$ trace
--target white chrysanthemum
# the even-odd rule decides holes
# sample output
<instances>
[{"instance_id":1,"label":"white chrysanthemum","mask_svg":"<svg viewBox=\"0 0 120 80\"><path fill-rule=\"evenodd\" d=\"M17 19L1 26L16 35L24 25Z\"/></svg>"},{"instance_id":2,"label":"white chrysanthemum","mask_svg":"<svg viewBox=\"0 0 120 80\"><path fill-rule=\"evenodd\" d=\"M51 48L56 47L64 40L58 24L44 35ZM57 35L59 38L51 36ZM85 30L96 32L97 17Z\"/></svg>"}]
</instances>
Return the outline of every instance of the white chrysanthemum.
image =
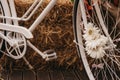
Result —
<instances>
[{"instance_id":1,"label":"white chrysanthemum","mask_svg":"<svg viewBox=\"0 0 120 80\"><path fill-rule=\"evenodd\" d=\"M93 27L95 26L91 23L87 23L89 24L85 27L84 35L83 36L85 40L91 40L96 39L100 37L99 30L97 27Z\"/></svg>"},{"instance_id":2,"label":"white chrysanthemum","mask_svg":"<svg viewBox=\"0 0 120 80\"><path fill-rule=\"evenodd\" d=\"M90 48L91 49L96 49L98 45L99 47L100 44L101 43L96 40L92 40L94 41L86 41L85 43L86 47Z\"/></svg>"},{"instance_id":3,"label":"white chrysanthemum","mask_svg":"<svg viewBox=\"0 0 120 80\"><path fill-rule=\"evenodd\" d=\"M106 44L108 40L107 37L101 35L100 38L99 38L95 40L89 40L85 42L86 47L88 47L92 49L97 47L98 46L104 47Z\"/></svg>"},{"instance_id":4,"label":"white chrysanthemum","mask_svg":"<svg viewBox=\"0 0 120 80\"><path fill-rule=\"evenodd\" d=\"M100 36L100 34L97 34L89 35L85 33L83 36L84 39L87 40L94 40L99 38Z\"/></svg>"},{"instance_id":5,"label":"white chrysanthemum","mask_svg":"<svg viewBox=\"0 0 120 80\"><path fill-rule=\"evenodd\" d=\"M101 46L105 46L107 44L108 40L108 38L103 35L101 35L99 39L99 40L101 43L100 44Z\"/></svg>"},{"instance_id":6,"label":"white chrysanthemum","mask_svg":"<svg viewBox=\"0 0 120 80\"><path fill-rule=\"evenodd\" d=\"M100 30L97 28L91 23L89 23L85 28L84 34L83 37L85 40L85 44L86 50L88 55L90 55L90 57L94 58L98 58L96 59L103 57L105 55L105 51L104 48L108 41L108 38L103 35L100 34Z\"/></svg>"},{"instance_id":7,"label":"white chrysanthemum","mask_svg":"<svg viewBox=\"0 0 120 80\"><path fill-rule=\"evenodd\" d=\"M104 48L99 46L95 49L91 49L87 47L86 48L87 53L90 57L98 59L104 57L105 55L105 50L103 49Z\"/></svg>"}]
</instances>

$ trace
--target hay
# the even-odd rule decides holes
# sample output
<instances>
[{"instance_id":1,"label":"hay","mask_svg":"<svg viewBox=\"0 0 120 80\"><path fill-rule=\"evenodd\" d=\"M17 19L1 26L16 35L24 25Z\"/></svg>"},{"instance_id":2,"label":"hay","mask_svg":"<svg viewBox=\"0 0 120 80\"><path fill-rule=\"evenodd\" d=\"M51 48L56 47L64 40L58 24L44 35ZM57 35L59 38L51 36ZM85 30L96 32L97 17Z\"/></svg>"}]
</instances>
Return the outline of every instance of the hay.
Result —
<instances>
[{"instance_id":1,"label":"hay","mask_svg":"<svg viewBox=\"0 0 120 80\"><path fill-rule=\"evenodd\" d=\"M47 62L40 57L42 56L39 55L34 51L30 48L28 48L25 56L30 63L34 68L38 70L43 69L47 69L52 68L56 69L63 68L76 68L77 65L78 67L79 59L78 61L77 51L74 43L73 42L74 37L73 33L72 20L72 9L73 5L72 3L68 3L64 4L58 3L50 12L42 22L43 23L40 23L33 33L34 35L34 39L31 40L31 41L36 47L42 51L44 51L48 49L53 49L56 51L58 58L55 60L54 60ZM23 60L23 59L18 60L14 60L5 56L1 58L1 63L5 68L20 69L27 69L28 67ZM17 8L16 7L18 15L18 16L22 16L29 7L33 0L29 0L26 4L21 4L23 3L19 1L24 1L26 2L28 0L15 0ZM32 24L41 11L43 10L47 3L44 3L30 20L26 22L20 22L20 25L28 27Z\"/></svg>"},{"instance_id":2,"label":"hay","mask_svg":"<svg viewBox=\"0 0 120 80\"><path fill-rule=\"evenodd\" d=\"M32 4L35 0L15 0L15 3L17 3L17 5L22 6L27 6ZM67 2L67 4L71 3L71 0L57 0L57 3L62 4L66 4ZM52 0L42 0L46 3L47 3L51 1Z\"/></svg>"}]
</instances>

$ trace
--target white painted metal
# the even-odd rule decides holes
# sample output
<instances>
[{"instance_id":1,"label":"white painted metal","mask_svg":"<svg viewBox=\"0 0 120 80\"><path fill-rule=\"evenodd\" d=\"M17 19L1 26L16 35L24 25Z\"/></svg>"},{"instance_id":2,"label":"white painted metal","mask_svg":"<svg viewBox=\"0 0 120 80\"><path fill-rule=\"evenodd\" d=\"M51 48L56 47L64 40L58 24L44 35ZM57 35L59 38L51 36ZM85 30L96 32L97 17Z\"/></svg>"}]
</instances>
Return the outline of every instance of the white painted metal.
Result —
<instances>
[{"instance_id":1,"label":"white painted metal","mask_svg":"<svg viewBox=\"0 0 120 80\"><path fill-rule=\"evenodd\" d=\"M51 0L51 1L47 6L42 12L39 16L31 26L29 29L31 32L36 28L39 23L43 20L48 13L54 6L57 0Z\"/></svg>"},{"instance_id":2,"label":"white painted metal","mask_svg":"<svg viewBox=\"0 0 120 80\"><path fill-rule=\"evenodd\" d=\"M7 0L0 0L1 6L0 7L2 11L1 10L2 14L3 17L3 15L6 16L11 16L10 13L9 7L7 3ZM2 31L3 30L0 31L1 39L0 48L1 49L3 45L3 39L5 38L2 38L1 37L6 37L4 36L1 35L6 34L4 32L4 30ZM3 22L2 20L2 23L7 24L5 23L10 24L11 24L11 20L9 19L4 19L4 21L2 17ZM8 38L6 38L6 39L7 39Z\"/></svg>"},{"instance_id":3,"label":"white painted metal","mask_svg":"<svg viewBox=\"0 0 120 80\"><path fill-rule=\"evenodd\" d=\"M25 54L27 49L26 45L27 46L26 40L24 36L22 34L10 32L7 34L7 38L11 41L9 42L12 42L12 46L10 45L9 45L8 41L5 43L7 54L8 55L14 59L21 59Z\"/></svg>"},{"instance_id":4,"label":"white painted metal","mask_svg":"<svg viewBox=\"0 0 120 80\"><path fill-rule=\"evenodd\" d=\"M98 5L98 1L94 2L95 4L94 3L95 10L97 14L97 16L100 22L102 29L107 37L109 38L110 44L110 46L111 44L114 49L115 45L114 45L112 40L108 32L107 27L106 27L101 13L100 9Z\"/></svg>"},{"instance_id":5,"label":"white painted metal","mask_svg":"<svg viewBox=\"0 0 120 80\"><path fill-rule=\"evenodd\" d=\"M47 57L42 53L44 52L42 52L35 47L30 41L27 41L27 45L37 52L38 54L42 56L43 60L44 59Z\"/></svg>"},{"instance_id":6,"label":"white painted metal","mask_svg":"<svg viewBox=\"0 0 120 80\"><path fill-rule=\"evenodd\" d=\"M0 12L1 12L0 15L4 15L3 8L2 9L2 4L0 4L0 9L1 7ZM0 44L0 49L2 49L3 43L3 39L1 37L0 41L1 39ZM0 33L4 34L4 31L0 31ZM4 23L4 21L1 22ZM1 19L0 18L0 20L1 20ZM2 18L2 20L3 20L3 19Z\"/></svg>"},{"instance_id":7,"label":"white painted metal","mask_svg":"<svg viewBox=\"0 0 120 80\"><path fill-rule=\"evenodd\" d=\"M13 17L17 17L17 13L16 12L14 0L8 0L9 2L11 13L12 18ZM19 25L18 22L18 20L13 20L13 24L15 25Z\"/></svg>"},{"instance_id":8,"label":"white painted metal","mask_svg":"<svg viewBox=\"0 0 120 80\"><path fill-rule=\"evenodd\" d=\"M31 42L27 40L27 41L27 43L25 43L25 42L26 40L25 38L29 39L32 38L33 38L33 37L32 33L31 33L44 18L47 14L53 7L55 4L57 0L51 0L49 4L47 6L35 21L29 29L26 28L22 26L19 26L18 21L19 20L25 20L25 21L30 19L31 17L39 7L41 4L43 0L35 0L35 1L25 14L20 18L17 17L17 13L16 13L14 0L0 0L3 5L4 5L3 7L6 15L4 16L0 16L0 18L3 18L7 20L6 24L2 23L0 23L0 30L7 31L7 36L6 36L2 33L0 33L0 37L6 41L6 48L8 53L6 55L11 57L15 59L19 59L23 57L25 53L26 49L26 46L25 45L29 44L28 45L39 54L44 58L44 59L49 60L57 58L56 54L53 50L53 53L52 50L48 50L44 52L42 52L35 47L32 43L29 43ZM22 51L24 52L20 52L19 46L21 46L18 44L23 42L20 42L20 40L23 41L25 44L24 44L25 50ZM14 52L15 50L17 55L12 54L13 50ZM11 34L17 35L17 37L15 37ZM23 36L20 39L19 35ZM10 48L14 48L12 50L12 52ZM17 52L16 49L19 49ZM13 20L13 24L12 22ZM48 54L49 53L51 54Z\"/></svg>"},{"instance_id":9,"label":"white painted metal","mask_svg":"<svg viewBox=\"0 0 120 80\"><path fill-rule=\"evenodd\" d=\"M86 28L87 23L87 19L85 11L84 2L85 1L81 0L80 2L79 0L79 5L81 8L81 12L83 20L84 25Z\"/></svg>"},{"instance_id":10,"label":"white painted metal","mask_svg":"<svg viewBox=\"0 0 120 80\"><path fill-rule=\"evenodd\" d=\"M55 59L57 58L56 53L54 51L50 54L47 53L52 50L48 50L44 52L42 52L38 49L29 41L27 41L27 45L37 52L38 54L42 56L42 58L46 60L46 61L50 60Z\"/></svg>"},{"instance_id":11,"label":"white painted metal","mask_svg":"<svg viewBox=\"0 0 120 80\"><path fill-rule=\"evenodd\" d=\"M95 80L94 76L93 75L89 66L88 61L87 61L87 57L86 58L85 49L83 48L84 46L83 46L83 42L82 41L84 41L82 40L82 32L81 32L81 28L80 27L82 26L80 25L80 19L82 18L80 16L82 16L83 22L85 27L87 25L87 18L86 18L85 5L84 5L84 1L82 0L79 1L79 3L80 5L78 5L78 10L77 11L79 11L77 14L78 17L77 17L77 23L76 24L77 24L77 31L79 34L76 35L78 36L78 41L79 43L78 44L79 44L80 54L81 54L81 58L82 58L83 64L84 65L85 69L90 80ZM80 11L80 10L82 10ZM82 13L80 14L80 13Z\"/></svg>"},{"instance_id":12,"label":"white painted metal","mask_svg":"<svg viewBox=\"0 0 120 80\"><path fill-rule=\"evenodd\" d=\"M21 26L22 27L19 26L7 24L0 23L0 29L3 30L14 32L16 32L22 34L27 38L29 39L34 37L33 36L31 32L26 28Z\"/></svg>"},{"instance_id":13,"label":"white painted metal","mask_svg":"<svg viewBox=\"0 0 120 80\"><path fill-rule=\"evenodd\" d=\"M0 0L3 7L3 8L5 15L6 16L11 17L10 11L7 0ZM11 20L9 19L5 19L7 24L11 24Z\"/></svg>"},{"instance_id":14,"label":"white painted metal","mask_svg":"<svg viewBox=\"0 0 120 80\"><path fill-rule=\"evenodd\" d=\"M20 17L11 16L13 17L7 16L0 16L0 18L10 19L15 20L19 20L26 21L30 19L38 8L39 8L43 1L44 0L35 0L34 2L26 12L23 16L19 18ZM12 5L14 5L13 0L10 1L11 0L9 0L10 2L11 5L10 8L12 7L11 11L12 10L16 7ZM12 11L13 13L15 12L13 11ZM12 2L11 3L11 1L12 1Z\"/></svg>"},{"instance_id":15,"label":"white painted metal","mask_svg":"<svg viewBox=\"0 0 120 80\"><path fill-rule=\"evenodd\" d=\"M40 7L41 4L42 4L43 0L39 0L39 3L35 7L32 7L26 12L26 14L22 17L23 20L26 21L30 19L38 8ZM26 16L29 14L29 16L26 18ZM32 9L32 8L34 8ZM31 12L31 11L33 11ZM29 13L30 13L30 14Z\"/></svg>"}]
</instances>

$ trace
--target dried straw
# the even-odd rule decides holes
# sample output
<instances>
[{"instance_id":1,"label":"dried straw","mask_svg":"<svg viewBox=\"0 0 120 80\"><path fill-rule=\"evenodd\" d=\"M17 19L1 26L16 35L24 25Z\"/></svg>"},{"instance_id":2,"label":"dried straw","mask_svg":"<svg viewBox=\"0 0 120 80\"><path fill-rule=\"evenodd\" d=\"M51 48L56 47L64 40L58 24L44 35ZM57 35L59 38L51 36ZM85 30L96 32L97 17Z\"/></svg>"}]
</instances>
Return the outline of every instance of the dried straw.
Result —
<instances>
[{"instance_id":1,"label":"dried straw","mask_svg":"<svg viewBox=\"0 0 120 80\"><path fill-rule=\"evenodd\" d=\"M79 61L78 59L77 52L74 42L73 44L74 37L73 33L72 20L72 9L73 5L74 4L66 2L68 3L64 4L59 3L56 5L55 6L46 17L38 26L33 33L34 35L34 39L31 40L31 41L36 47L42 51L44 51L48 49L54 49L56 52L58 56L59 57L55 60L47 62L40 57L42 56L39 55L34 51L30 48L28 48L25 56L29 62L34 68L38 70L43 69L48 69L52 68L56 69L69 68L76 68L76 66L78 66ZM18 60L14 60L5 56L2 59L1 63L4 67L8 68L17 69L27 69L28 67L24 61L23 59ZM34 1L32 0L15 0L17 8L16 7L18 15L18 16L22 16L29 7L29 5ZM47 3L44 3L30 20L26 22L20 22L20 25L28 27L32 24L41 11L43 10ZM61 2L63 1L61 0L60 0Z\"/></svg>"}]
</instances>

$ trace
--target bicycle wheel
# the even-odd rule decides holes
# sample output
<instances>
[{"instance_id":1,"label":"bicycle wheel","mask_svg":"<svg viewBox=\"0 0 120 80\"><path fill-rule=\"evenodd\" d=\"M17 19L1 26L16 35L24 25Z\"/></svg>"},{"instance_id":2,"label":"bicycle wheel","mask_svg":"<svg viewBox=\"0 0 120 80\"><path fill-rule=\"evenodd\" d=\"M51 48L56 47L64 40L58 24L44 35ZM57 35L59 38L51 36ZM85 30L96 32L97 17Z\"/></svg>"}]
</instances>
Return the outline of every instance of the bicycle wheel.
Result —
<instances>
[{"instance_id":1,"label":"bicycle wheel","mask_svg":"<svg viewBox=\"0 0 120 80\"><path fill-rule=\"evenodd\" d=\"M11 45L6 41L2 39L0 40L1 48L0 46L1 50L0 49L1 55L3 53L8 56L14 59L18 59L22 58L25 54L27 46L26 42L26 38L21 34L13 32L12 32L1 30L0 32L4 34L13 44L14 45ZM12 17L10 16L16 17L16 13L15 10L11 11L10 8L10 6L8 0L0 0L0 4L1 16L5 16ZM1 23L14 25L18 25L17 21L8 19L3 18L5 19L2 19L1 17L0 21ZM12 9L14 9L13 7Z\"/></svg>"},{"instance_id":2,"label":"bicycle wheel","mask_svg":"<svg viewBox=\"0 0 120 80\"><path fill-rule=\"evenodd\" d=\"M27 48L26 38L21 34L19 33L12 32L8 32L7 34L7 38L11 41L13 42L13 46L12 46L7 42L5 40L5 45L7 53L5 54L8 56L14 59L19 59L23 58L24 54L25 55Z\"/></svg>"},{"instance_id":3,"label":"bicycle wheel","mask_svg":"<svg viewBox=\"0 0 120 80\"><path fill-rule=\"evenodd\" d=\"M119 24L120 26L119 19L119 14L120 10L119 8L120 4L118 3L117 5L111 2L115 0L102 0L99 1L101 2L97 2L98 0L75 0L74 5L74 13L73 17L74 29L75 41L77 45L78 54L82 61L87 74L90 80L120 80L120 74L119 76L120 70L120 37L120 29ZM116 1L120 1L118 0L116 0ZM97 1L95 2L93 1Z\"/></svg>"},{"instance_id":4,"label":"bicycle wheel","mask_svg":"<svg viewBox=\"0 0 120 80\"><path fill-rule=\"evenodd\" d=\"M10 16L10 12L8 7L7 2L6 0L2 1L4 0L0 0L0 16ZM4 40L0 38L0 59L2 57L3 53L5 50L5 41ZM0 23L10 23L10 20L5 20L7 19L0 18ZM0 32L6 35L6 31L0 30ZM5 6L5 7L4 8L4 6Z\"/></svg>"}]
</instances>

